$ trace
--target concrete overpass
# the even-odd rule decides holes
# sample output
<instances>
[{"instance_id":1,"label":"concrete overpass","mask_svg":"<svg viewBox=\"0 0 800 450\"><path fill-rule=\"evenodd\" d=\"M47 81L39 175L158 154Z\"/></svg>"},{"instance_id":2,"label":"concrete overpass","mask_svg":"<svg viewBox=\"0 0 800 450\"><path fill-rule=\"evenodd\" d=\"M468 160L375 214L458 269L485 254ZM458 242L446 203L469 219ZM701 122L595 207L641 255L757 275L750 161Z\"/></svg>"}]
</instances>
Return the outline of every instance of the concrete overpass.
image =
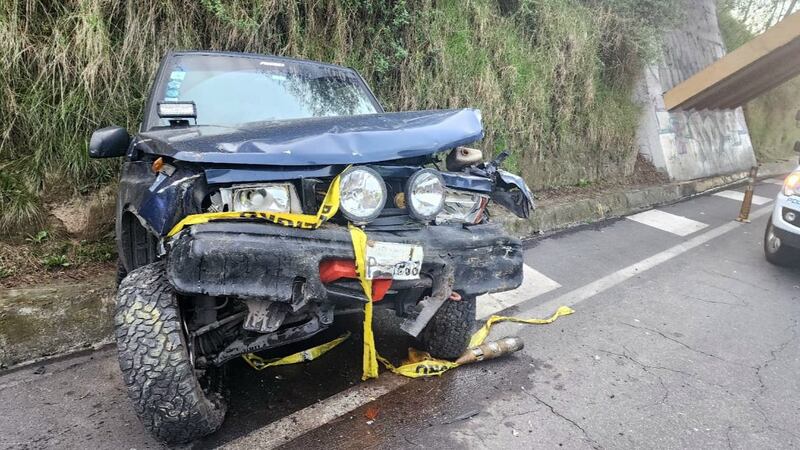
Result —
<instances>
[{"instance_id":1,"label":"concrete overpass","mask_svg":"<svg viewBox=\"0 0 800 450\"><path fill-rule=\"evenodd\" d=\"M688 110L724 110L738 107L792 78L800 74L800 12L796 12L739 48L719 59L699 72L664 93L664 106L669 112Z\"/></svg>"}]
</instances>

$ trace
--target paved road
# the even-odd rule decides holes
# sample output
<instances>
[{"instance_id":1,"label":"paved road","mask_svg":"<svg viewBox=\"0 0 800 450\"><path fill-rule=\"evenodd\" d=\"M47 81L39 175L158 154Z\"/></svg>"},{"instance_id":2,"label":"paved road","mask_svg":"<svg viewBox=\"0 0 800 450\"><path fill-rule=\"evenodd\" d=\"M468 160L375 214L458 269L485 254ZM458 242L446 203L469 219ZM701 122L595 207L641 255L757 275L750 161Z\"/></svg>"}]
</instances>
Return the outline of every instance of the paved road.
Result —
<instances>
[{"instance_id":1,"label":"paved road","mask_svg":"<svg viewBox=\"0 0 800 450\"><path fill-rule=\"evenodd\" d=\"M761 241L770 201L779 187L767 182L756 187L764 205L754 207L754 223L744 226L729 220L738 212L737 192L701 197L636 216L567 232L531 242L525 256L529 278L537 281L511 296L487 297L483 302L517 316L546 316L559 304L572 304L577 313L545 326L499 325L493 336L519 334L527 347L510 358L460 368L437 379L408 381L386 374L378 382L358 383L360 349L355 338L322 359L308 364L256 372L239 363L232 369L237 383L228 419L220 432L191 446L244 448L280 444L290 448L407 448L411 447L524 448L698 447L725 448L776 448L800 446L800 339L800 270L772 267L762 258ZM159 448L144 432L126 401L112 349L45 365L45 372L37 375L29 368L0 376L0 447ZM398 359L410 342L401 335L387 331L393 318L384 316L378 335L380 351ZM370 424L364 415L367 408L378 409L378 418ZM339 325L358 329L357 317Z\"/></svg>"}]
</instances>

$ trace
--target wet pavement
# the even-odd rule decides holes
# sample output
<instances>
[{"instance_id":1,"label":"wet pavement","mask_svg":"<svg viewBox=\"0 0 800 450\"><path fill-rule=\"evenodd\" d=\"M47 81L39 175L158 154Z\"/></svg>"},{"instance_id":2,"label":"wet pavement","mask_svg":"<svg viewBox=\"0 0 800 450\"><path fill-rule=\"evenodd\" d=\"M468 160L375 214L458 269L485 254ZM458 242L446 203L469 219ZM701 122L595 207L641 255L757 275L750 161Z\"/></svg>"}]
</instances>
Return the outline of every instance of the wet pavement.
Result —
<instances>
[{"instance_id":1,"label":"wet pavement","mask_svg":"<svg viewBox=\"0 0 800 450\"><path fill-rule=\"evenodd\" d=\"M698 230L683 236L627 219L585 227L533 241L526 253L527 266L561 286L520 302L503 313L523 317L547 315L557 303L574 303L576 313L544 326L498 325L492 336L521 335L527 348L508 358L462 367L436 378L397 383L372 402L369 398L330 414L339 393L358 390L374 382L360 383L361 344L358 334L315 362L256 371L239 360L232 364L232 398L226 422L219 432L189 446L193 448L254 448L281 442L286 448L411 448L415 447L468 448L571 448L644 447L779 448L800 446L800 376L800 347L798 343L800 312L800 270L771 267L763 258L761 240L770 204L754 208L756 218L748 225L733 224L739 204L722 196L705 196L659 209L664 212L700 223ZM44 364L44 373L35 374L36 365L0 376L0 448L160 448L144 431L131 410L121 384L113 347L93 353ZM396 320L384 313L376 326L379 351L398 362L412 341L396 330ZM358 332L361 319L355 314L337 322L337 327L318 340L330 339L346 329ZM282 436L272 424L289 416L289 426L302 416L311 426ZM772 198L779 186L762 183L756 193ZM382 374L380 383L393 379L391 374ZM366 416L367 410L378 415L372 422Z\"/></svg>"}]
</instances>

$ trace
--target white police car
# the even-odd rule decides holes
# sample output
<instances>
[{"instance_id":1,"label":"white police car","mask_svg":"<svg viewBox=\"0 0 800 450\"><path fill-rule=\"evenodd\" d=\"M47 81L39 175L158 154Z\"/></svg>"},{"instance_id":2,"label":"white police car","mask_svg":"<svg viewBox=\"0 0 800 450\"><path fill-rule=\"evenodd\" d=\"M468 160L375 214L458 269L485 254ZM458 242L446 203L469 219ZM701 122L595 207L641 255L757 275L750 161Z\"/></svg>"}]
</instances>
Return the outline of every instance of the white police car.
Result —
<instances>
[{"instance_id":1,"label":"white police car","mask_svg":"<svg viewBox=\"0 0 800 450\"><path fill-rule=\"evenodd\" d=\"M800 166L785 179L783 186L776 199L773 211L766 228L764 242L764 248L766 259L770 262L777 265L790 265L800 261Z\"/></svg>"}]
</instances>

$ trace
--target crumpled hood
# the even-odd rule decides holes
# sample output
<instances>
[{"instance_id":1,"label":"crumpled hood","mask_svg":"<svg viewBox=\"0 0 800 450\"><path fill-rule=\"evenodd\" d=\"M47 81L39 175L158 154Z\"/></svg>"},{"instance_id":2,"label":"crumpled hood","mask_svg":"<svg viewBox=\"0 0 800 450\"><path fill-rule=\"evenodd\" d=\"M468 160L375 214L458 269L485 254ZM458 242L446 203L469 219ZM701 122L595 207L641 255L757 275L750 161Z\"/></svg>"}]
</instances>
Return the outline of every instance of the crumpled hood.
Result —
<instances>
[{"instance_id":1,"label":"crumpled hood","mask_svg":"<svg viewBox=\"0 0 800 450\"><path fill-rule=\"evenodd\" d=\"M146 153L170 157L182 161L204 163L297 166L370 163L429 155L476 141L484 137L479 111L474 109L405 112L303 119L245 124L237 127L205 126L151 130L140 134L136 147Z\"/></svg>"}]
</instances>

